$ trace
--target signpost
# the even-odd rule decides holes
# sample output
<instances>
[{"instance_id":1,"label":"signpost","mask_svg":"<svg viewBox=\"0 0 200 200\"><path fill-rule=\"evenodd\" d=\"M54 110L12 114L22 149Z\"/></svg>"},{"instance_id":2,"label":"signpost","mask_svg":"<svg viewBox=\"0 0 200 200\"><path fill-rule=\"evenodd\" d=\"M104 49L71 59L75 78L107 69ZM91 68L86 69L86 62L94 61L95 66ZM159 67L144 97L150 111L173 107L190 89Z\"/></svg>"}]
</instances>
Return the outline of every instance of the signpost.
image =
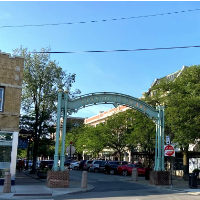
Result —
<instances>
[{"instance_id":1,"label":"signpost","mask_svg":"<svg viewBox=\"0 0 200 200\"><path fill-rule=\"evenodd\" d=\"M70 160L71 158L71 154L72 156L75 152L75 148L76 147L72 146L73 142L70 142L70 144L66 149L66 153L70 154Z\"/></svg>"},{"instance_id":2,"label":"signpost","mask_svg":"<svg viewBox=\"0 0 200 200\"><path fill-rule=\"evenodd\" d=\"M169 144L164 146L164 150L165 156L171 157L170 170L171 168L171 188L173 188L172 180L172 176L173 164L172 166L173 161L172 158L175 157L175 152L174 145L170 145L169 142L170 144L170 138L167 138L166 136L166 143L167 143Z\"/></svg>"}]
</instances>

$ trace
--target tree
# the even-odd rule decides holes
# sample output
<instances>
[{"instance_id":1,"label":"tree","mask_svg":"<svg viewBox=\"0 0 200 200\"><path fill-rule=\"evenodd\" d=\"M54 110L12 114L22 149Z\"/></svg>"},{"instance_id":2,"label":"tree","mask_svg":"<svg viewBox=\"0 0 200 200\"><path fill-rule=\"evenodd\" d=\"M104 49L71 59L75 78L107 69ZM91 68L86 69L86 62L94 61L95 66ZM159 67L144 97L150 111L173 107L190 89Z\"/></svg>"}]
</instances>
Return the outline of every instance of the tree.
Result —
<instances>
[{"instance_id":1,"label":"tree","mask_svg":"<svg viewBox=\"0 0 200 200\"><path fill-rule=\"evenodd\" d=\"M101 152L106 146L106 142L104 133L105 131L105 126L102 122L95 127L93 126L87 126L84 131L85 144L84 144L86 149L88 153L91 153L95 158L96 156L98 157L99 152Z\"/></svg>"},{"instance_id":2,"label":"tree","mask_svg":"<svg viewBox=\"0 0 200 200\"><path fill-rule=\"evenodd\" d=\"M40 140L40 144L38 148L37 156L46 157L44 158L50 157L52 159L54 155L55 149L55 141L51 139L44 137L43 136Z\"/></svg>"},{"instance_id":3,"label":"tree","mask_svg":"<svg viewBox=\"0 0 200 200\"><path fill-rule=\"evenodd\" d=\"M74 98L76 94L80 94L80 90L71 91L72 83L76 82L75 81L75 74L67 74L65 70L64 72L55 60L53 62L50 58L50 55L46 52L50 52L50 48L42 48L40 53L34 53L28 52L27 48L20 47L19 49L15 49L13 52L14 55L23 56L25 59L24 63L22 95L22 106L23 114L28 115L34 118L33 123L34 134L33 135L34 140L33 163L33 167L32 172L35 173L36 159L40 138L44 135L48 135L51 125L55 123L55 119L57 102L57 91L60 89L69 90L69 98Z\"/></svg>"},{"instance_id":4,"label":"tree","mask_svg":"<svg viewBox=\"0 0 200 200\"><path fill-rule=\"evenodd\" d=\"M152 119L148 118L147 116L142 113L138 112L140 111L135 111L133 116L133 120L130 127L131 132L130 139L130 144L135 147L139 145L140 145L141 149L149 153L149 167L150 165L150 153L155 147L155 138L156 128L155 124Z\"/></svg>"},{"instance_id":5,"label":"tree","mask_svg":"<svg viewBox=\"0 0 200 200\"><path fill-rule=\"evenodd\" d=\"M165 118L166 124L171 135L173 142L177 143L181 150L183 154L183 164L184 178L187 179L189 171L188 158L188 152L189 144L193 144L197 142L195 141L200 138L200 104L200 65L196 65L190 67L183 71L183 73L173 81L171 81L166 78L163 79L158 85L153 88L157 94L157 99L159 103L165 102L166 106Z\"/></svg>"},{"instance_id":6,"label":"tree","mask_svg":"<svg viewBox=\"0 0 200 200\"><path fill-rule=\"evenodd\" d=\"M67 133L66 138L66 145L69 145L69 141L73 141L73 145L75 146L76 150L77 153L82 154L83 151L85 151L88 153L90 153L95 156L96 155L101 151L102 151L105 146L104 132L105 128L104 124L100 123L99 125L95 127L86 125L82 125L78 127L73 127L70 132Z\"/></svg>"},{"instance_id":7,"label":"tree","mask_svg":"<svg viewBox=\"0 0 200 200\"><path fill-rule=\"evenodd\" d=\"M131 144L129 140L130 140L130 135L131 131L130 131L134 117L134 110L130 109L129 109L124 112L120 112L116 114L110 116L106 119L105 124L106 127L104 137L105 138L107 142L106 146L107 146L118 152L120 156L120 160L122 157L122 153L126 152L125 151L125 147L127 147L129 143L130 144Z\"/></svg>"}]
</instances>

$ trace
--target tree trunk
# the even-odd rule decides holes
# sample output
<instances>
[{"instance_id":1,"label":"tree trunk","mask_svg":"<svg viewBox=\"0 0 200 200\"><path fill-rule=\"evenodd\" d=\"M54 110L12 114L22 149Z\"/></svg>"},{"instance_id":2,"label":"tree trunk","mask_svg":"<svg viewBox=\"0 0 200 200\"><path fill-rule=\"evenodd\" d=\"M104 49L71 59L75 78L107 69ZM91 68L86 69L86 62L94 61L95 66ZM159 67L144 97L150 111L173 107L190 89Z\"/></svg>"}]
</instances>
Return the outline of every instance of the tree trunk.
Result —
<instances>
[{"instance_id":1,"label":"tree trunk","mask_svg":"<svg viewBox=\"0 0 200 200\"><path fill-rule=\"evenodd\" d=\"M37 159L36 161L38 149L38 142L37 138L34 142L33 153L33 163L31 173L34 174L35 174L36 170L36 163Z\"/></svg>"},{"instance_id":2,"label":"tree trunk","mask_svg":"<svg viewBox=\"0 0 200 200\"><path fill-rule=\"evenodd\" d=\"M150 165L151 161L150 163L151 156L150 153L150 149L149 147L148 154L149 159L148 166L150 169Z\"/></svg>"},{"instance_id":3,"label":"tree trunk","mask_svg":"<svg viewBox=\"0 0 200 200\"><path fill-rule=\"evenodd\" d=\"M183 155L183 178L186 182L188 180L189 174L189 163L188 152L188 148L186 149L184 149L182 153Z\"/></svg>"}]
</instances>

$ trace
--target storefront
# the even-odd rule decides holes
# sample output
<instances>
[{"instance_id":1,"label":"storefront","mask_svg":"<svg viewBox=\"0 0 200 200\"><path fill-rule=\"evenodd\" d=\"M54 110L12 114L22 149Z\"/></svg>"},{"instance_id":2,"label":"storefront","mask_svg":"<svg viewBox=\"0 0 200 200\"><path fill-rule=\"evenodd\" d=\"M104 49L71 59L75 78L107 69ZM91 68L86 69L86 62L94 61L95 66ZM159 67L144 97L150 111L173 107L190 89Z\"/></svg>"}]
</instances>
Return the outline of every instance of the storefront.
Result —
<instances>
[{"instance_id":1,"label":"storefront","mask_svg":"<svg viewBox=\"0 0 200 200\"><path fill-rule=\"evenodd\" d=\"M13 185L15 184L16 168L17 151L18 141L18 132L14 132L0 131L0 171L0 185L2 185L4 184L5 172L10 172L11 174L11 184Z\"/></svg>"}]
</instances>

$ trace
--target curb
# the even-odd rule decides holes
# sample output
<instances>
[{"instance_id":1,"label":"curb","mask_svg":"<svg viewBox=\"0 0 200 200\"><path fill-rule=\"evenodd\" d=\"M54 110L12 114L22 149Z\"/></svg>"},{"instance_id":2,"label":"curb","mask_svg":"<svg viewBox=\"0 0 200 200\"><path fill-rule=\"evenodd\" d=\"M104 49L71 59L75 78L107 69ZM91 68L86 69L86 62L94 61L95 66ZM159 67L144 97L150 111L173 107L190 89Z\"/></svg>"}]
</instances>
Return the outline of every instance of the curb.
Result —
<instances>
[{"instance_id":1,"label":"curb","mask_svg":"<svg viewBox=\"0 0 200 200\"><path fill-rule=\"evenodd\" d=\"M116 181L120 181L132 183L136 183L137 184L150 186L163 189L172 191L176 191L183 192L185 194L196 195L196 196L200 195L200 192L194 192L188 191L185 189L174 188L170 188L160 187L156 185L152 185L147 183L142 183L139 181L132 181L131 179L121 178L115 178Z\"/></svg>"},{"instance_id":2,"label":"curb","mask_svg":"<svg viewBox=\"0 0 200 200\"><path fill-rule=\"evenodd\" d=\"M94 189L94 186L92 185L90 185L90 188L82 189L81 187L81 191L72 192L68 192L68 193L62 195L72 194L85 193L90 191Z\"/></svg>"}]
</instances>

